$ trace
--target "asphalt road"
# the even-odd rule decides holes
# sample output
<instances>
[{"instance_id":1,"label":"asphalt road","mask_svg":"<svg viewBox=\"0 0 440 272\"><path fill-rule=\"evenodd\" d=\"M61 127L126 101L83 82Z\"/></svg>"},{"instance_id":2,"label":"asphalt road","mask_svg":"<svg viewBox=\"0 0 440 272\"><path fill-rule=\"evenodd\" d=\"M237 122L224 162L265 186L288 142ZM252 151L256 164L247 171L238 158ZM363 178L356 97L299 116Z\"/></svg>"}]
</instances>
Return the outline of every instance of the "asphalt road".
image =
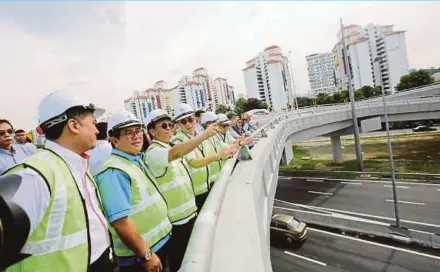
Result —
<instances>
[{"instance_id":1,"label":"asphalt road","mask_svg":"<svg viewBox=\"0 0 440 272\"><path fill-rule=\"evenodd\" d=\"M274 272L298 272L302 271L307 272L319 272L323 271L328 272L400 272L438 272L440 268L440 257L428 254L419 253L414 251L367 241L338 234L309 228L309 236L303 245L299 248L271 247L271 259Z\"/></svg>"},{"instance_id":2,"label":"asphalt road","mask_svg":"<svg viewBox=\"0 0 440 272\"><path fill-rule=\"evenodd\" d=\"M343 181L324 181L312 178L308 180L286 177L280 177L279 180L275 198L284 202L277 201L274 205L279 206L293 208L289 203L304 204L314 207L319 207L334 212L390 223L394 223L394 210L391 183L386 181L351 181L347 180ZM436 233L440 233L440 184L420 184L408 182L398 182L396 187L399 206L399 212L401 220L403 226L414 229Z\"/></svg>"}]
</instances>

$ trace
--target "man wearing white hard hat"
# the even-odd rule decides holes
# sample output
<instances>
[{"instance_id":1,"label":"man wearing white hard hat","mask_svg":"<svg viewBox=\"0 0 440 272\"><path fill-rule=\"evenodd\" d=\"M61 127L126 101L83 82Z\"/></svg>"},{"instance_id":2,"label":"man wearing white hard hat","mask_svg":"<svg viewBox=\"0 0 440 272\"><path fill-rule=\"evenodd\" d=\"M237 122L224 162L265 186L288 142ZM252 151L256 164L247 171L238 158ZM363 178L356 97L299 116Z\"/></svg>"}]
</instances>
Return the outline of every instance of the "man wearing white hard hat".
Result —
<instances>
[{"instance_id":1,"label":"man wearing white hard hat","mask_svg":"<svg viewBox=\"0 0 440 272\"><path fill-rule=\"evenodd\" d=\"M120 272L133 271L161 271L166 265L167 243L170 238L172 225L168 217L168 208L163 195L159 192L156 180L148 167L144 164L142 154L144 126L131 112L121 111L112 114L108 122L108 131L113 149L111 154L97 175L96 178L106 216L111 225L110 229L113 240L113 245Z\"/></svg>"},{"instance_id":2,"label":"man wearing white hard hat","mask_svg":"<svg viewBox=\"0 0 440 272\"><path fill-rule=\"evenodd\" d=\"M202 115L201 121L202 127L207 127L213 124L216 124L218 132L214 137L210 138L208 142L213 146L212 151L216 153L221 151L224 148L229 148L231 154L235 153L239 147L240 140L237 139L236 141L230 143L226 143L222 141L219 141L219 136L221 132L221 129L218 117L214 112L208 111ZM222 159L210 165L210 173L214 172L216 173L220 173L221 169L227 158L226 159ZM212 187L216 179L210 179L210 186Z\"/></svg>"},{"instance_id":3,"label":"man wearing white hard hat","mask_svg":"<svg viewBox=\"0 0 440 272\"><path fill-rule=\"evenodd\" d=\"M216 126L207 127L204 131L190 140L170 146L169 143L173 136L173 129L174 125L171 121L171 117L165 110L157 109L149 113L146 122L148 132L152 141L145 154L144 161L151 170L156 179L160 193L164 196L168 206L168 215L173 225L172 231L172 235L169 242L168 259L171 272L177 272L181 265L188 242L190 237L197 213L195 198L190 176L182 161L182 157L194 150L197 146L217 133Z\"/></svg>"},{"instance_id":4,"label":"man wearing white hard hat","mask_svg":"<svg viewBox=\"0 0 440 272\"><path fill-rule=\"evenodd\" d=\"M188 167L192 180L195 196L196 194L196 203L199 211L201 209L209 193L211 181L215 181L219 174L217 166L219 161L231 157L233 154L229 148L225 148L216 153L211 143L205 140L195 149L190 153L184 156L184 160ZM198 134L195 129L196 124L195 121L193 108L189 105L181 102L175 110L174 108L175 116L174 121L179 124L179 129L176 135L171 141L173 144L182 143L195 138Z\"/></svg>"},{"instance_id":5,"label":"man wearing white hard hat","mask_svg":"<svg viewBox=\"0 0 440 272\"><path fill-rule=\"evenodd\" d=\"M105 162L111 154L112 148L111 143L110 145L107 132L108 128L108 119L109 119L108 115L104 115L98 119L96 125L97 130L98 128L97 142L95 147L91 150L88 153L90 157L89 162L90 170L93 175L96 175Z\"/></svg>"},{"instance_id":6,"label":"man wearing white hard hat","mask_svg":"<svg viewBox=\"0 0 440 272\"><path fill-rule=\"evenodd\" d=\"M244 137L234 138L230 131L231 122L227 116L226 114L217 114L219 127L219 132L216 136L216 139L223 144L227 144L232 145L235 147L242 147L253 141L253 139L249 137ZM244 151L248 153L248 150ZM240 155L243 156L243 154Z\"/></svg>"},{"instance_id":7,"label":"man wearing white hard hat","mask_svg":"<svg viewBox=\"0 0 440 272\"><path fill-rule=\"evenodd\" d=\"M46 271L50 272L63 271L113 271L115 265L112 257L111 242L106 221L101 209L100 200L93 177L88 170L87 151L95 146L97 130L95 126L95 118L102 114L103 110L95 107L90 101L72 93L61 91L48 94L41 102L38 108L38 115L39 123L47 139L45 148L30 156L5 174L13 173L22 176L22 182L12 201L16 203L25 211L29 218L31 227L29 236L26 243L21 252L31 256L10 267L11 271Z\"/></svg>"},{"instance_id":8,"label":"man wearing white hard hat","mask_svg":"<svg viewBox=\"0 0 440 272\"><path fill-rule=\"evenodd\" d=\"M203 130L204 129L201 123L201 119L203 115L206 111L204 108L199 108L194 112L194 116L196 121L196 131L199 133L201 133Z\"/></svg>"}]
</instances>

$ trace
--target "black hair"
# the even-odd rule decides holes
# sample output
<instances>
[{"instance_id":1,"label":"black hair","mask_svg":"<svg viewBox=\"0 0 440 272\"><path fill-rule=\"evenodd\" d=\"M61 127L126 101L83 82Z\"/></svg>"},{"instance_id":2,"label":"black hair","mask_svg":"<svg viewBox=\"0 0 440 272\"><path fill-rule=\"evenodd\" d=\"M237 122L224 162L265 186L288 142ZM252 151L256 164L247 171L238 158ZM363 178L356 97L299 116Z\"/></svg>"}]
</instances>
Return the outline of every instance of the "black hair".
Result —
<instances>
[{"instance_id":1,"label":"black hair","mask_svg":"<svg viewBox=\"0 0 440 272\"><path fill-rule=\"evenodd\" d=\"M5 119L0 119L0 124L5 123L9 124L13 130L13 126L10 121L9 121Z\"/></svg>"},{"instance_id":2,"label":"black hair","mask_svg":"<svg viewBox=\"0 0 440 272\"><path fill-rule=\"evenodd\" d=\"M200 118L203 112L204 114L204 111L196 111L195 113L195 117Z\"/></svg>"},{"instance_id":3,"label":"black hair","mask_svg":"<svg viewBox=\"0 0 440 272\"><path fill-rule=\"evenodd\" d=\"M108 125L109 124L102 122L96 124L96 127L99 132L97 136L97 140L106 140L107 138L107 131Z\"/></svg>"},{"instance_id":4,"label":"black hair","mask_svg":"<svg viewBox=\"0 0 440 272\"><path fill-rule=\"evenodd\" d=\"M87 109L81 106L77 106L79 107L73 107L69 109L65 112L67 119L64 121L53 126L49 128L48 128L43 124L40 126L42 129L44 133L47 140L57 140L61 135L69 119L71 119L75 117L81 119L82 119L89 113L93 113L93 109Z\"/></svg>"},{"instance_id":5,"label":"black hair","mask_svg":"<svg viewBox=\"0 0 440 272\"><path fill-rule=\"evenodd\" d=\"M146 135L145 131L141 134L143 134L143 145L141 151L142 152L144 152L145 153L148 148L150 144L147 134Z\"/></svg>"},{"instance_id":6,"label":"black hair","mask_svg":"<svg viewBox=\"0 0 440 272\"><path fill-rule=\"evenodd\" d=\"M18 129L14 132L17 133L24 133L26 132L22 129Z\"/></svg>"}]
</instances>

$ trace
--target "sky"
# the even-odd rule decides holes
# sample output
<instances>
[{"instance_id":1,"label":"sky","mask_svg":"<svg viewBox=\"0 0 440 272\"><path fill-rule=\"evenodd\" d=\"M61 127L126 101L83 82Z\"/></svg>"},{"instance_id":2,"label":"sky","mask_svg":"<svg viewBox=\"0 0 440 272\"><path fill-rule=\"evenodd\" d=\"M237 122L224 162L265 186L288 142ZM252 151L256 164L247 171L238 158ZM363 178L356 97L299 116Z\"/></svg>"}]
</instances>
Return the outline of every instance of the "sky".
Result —
<instances>
[{"instance_id":1,"label":"sky","mask_svg":"<svg viewBox=\"0 0 440 272\"><path fill-rule=\"evenodd\" d=\"M237 93L246 93L242 69L246 62L270 45L279 45L285 54L291 50L292 70L298 94L306 94L309 88L305 55L331 51L336 42L340 16L346 24L393 24L396 30L406 30L407 47L410 68L440 67L440 31L436 31L440 23L440 2L225 2L19 2L0 2L0 32L2 36L0 44L0 89L1 99L0 118L7 118L17 127L31 129L37 125L37 108L40 101L46 94L58 90L71 90L88 97L96 104L111 112L124 107L123 100L131 95L133 91L149 88L158 80L165 80L169 87L176 86L182 75L191 75L193 70L199 67L205 67L213 78L224 77L235 87Z\"/></svg>"}]
</instances>

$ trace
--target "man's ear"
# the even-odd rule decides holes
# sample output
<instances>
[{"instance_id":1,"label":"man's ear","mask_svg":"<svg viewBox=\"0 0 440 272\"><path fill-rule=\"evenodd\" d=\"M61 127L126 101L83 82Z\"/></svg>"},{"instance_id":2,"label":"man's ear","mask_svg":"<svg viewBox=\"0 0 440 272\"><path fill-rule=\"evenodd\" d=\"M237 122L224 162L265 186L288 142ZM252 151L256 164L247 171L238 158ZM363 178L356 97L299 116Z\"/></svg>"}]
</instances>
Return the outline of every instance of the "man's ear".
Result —
<instances>
[{"instance_id":1,"label":"man's ear","mask_svg":"<svg viewBox=\"0 0 440 272\"><path fill-rule=\"evenodd\" d=\"M80 124L74 119L69 119L67 122L66 126L71 132L71 133L75 134L79 134L79 130Z\"/></svg>"},{"instance_id":2,"label":"man's ear","mask_svg":"<svg viewBox=\"0 0 440 272\"><path fill-rule=\"evenodd\" d=\"M116 145L119 141L119 139L115 137L110 137L109 139L111 144Z\"/></svg>"}]
</instances>

